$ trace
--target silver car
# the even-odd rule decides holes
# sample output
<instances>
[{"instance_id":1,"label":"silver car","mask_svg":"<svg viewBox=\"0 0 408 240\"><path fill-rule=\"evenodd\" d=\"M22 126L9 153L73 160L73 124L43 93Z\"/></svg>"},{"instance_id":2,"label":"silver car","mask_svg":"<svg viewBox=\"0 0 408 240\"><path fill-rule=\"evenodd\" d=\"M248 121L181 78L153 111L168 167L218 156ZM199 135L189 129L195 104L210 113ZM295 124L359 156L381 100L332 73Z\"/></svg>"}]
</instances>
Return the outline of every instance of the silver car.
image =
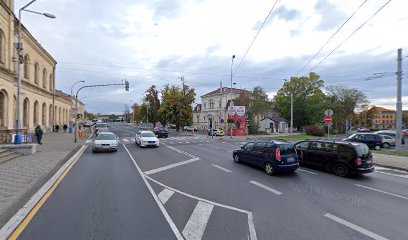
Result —
<instances>
[{"instance_id":1,"label":"silver car","mask_svg":"<svg viewBox=\"0 0 408 240\"><path fill-rule=\"evenodd\" d=\"M94 143L92 147L92 152L111 151L117 151L118 147L118 136L115 134L111 132L100 132L96 138L95 137Z\"/></svg>"},{"instance_id":2,"label":"silver car","mask_svg":"<svg viewBox=\"0 0 408 240\"><path fill-rule=\"evenodd\" d=\"M388 135L380 135L384 137L384 143L382 145L383 148L386 148L395 147L396 143L396 142L395 138L392 137Z\"/></svg>"}]
</instances>

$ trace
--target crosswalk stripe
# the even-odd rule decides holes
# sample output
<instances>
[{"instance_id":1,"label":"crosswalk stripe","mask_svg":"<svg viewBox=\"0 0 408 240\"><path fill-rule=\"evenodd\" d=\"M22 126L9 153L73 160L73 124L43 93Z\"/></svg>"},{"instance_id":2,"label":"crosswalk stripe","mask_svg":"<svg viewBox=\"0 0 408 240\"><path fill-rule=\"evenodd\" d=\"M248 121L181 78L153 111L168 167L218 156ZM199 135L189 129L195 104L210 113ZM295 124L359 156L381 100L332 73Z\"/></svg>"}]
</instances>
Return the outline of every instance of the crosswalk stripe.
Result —
<instances>
[{"instance_id":1,"label":"crosswalk stripe","mask_svg":"<svg viewBox=\"0 0 408 240\"><path fill-rule=\"evenodd\" d=\"M189 219L182 232L183 236L188 240L201 240L210 217L213 209L214 205L199 201Z\"/></svg>"},{"instance_id":2,"label":"crosswalk stripe","mask_svg":"<svg viewBox=\"0 0 408 240\"><path fill-rule=\"evenodd\" d=\"M89 139L84 142L87 144L88 144L92 142L92 140L89 140Z\"/></svg>"},{"instance_id":3,"label":"crosswalk stripe","mask_svg":"<svg viewBox=\"0 0 408 240\"><path fill-rule=\"evenodd\" d=\"M252 180L253 181L248 181L251 183L257 186L273 193L277 195L281 195L282 193L274 189L260 183Z\"/></svg>"},{"instance_id":4,"label":"crosswalk stripe","mask_svg":"<svg viewBox=\"0 0 408 240\"><path fill-rule=\"evenodd\" d=\"M166 188L164 188L158 195L158 197L164 206L165 203L166 205L166 203L174 193L174 191L172 191Z\"/></svg>"}]
</instances>

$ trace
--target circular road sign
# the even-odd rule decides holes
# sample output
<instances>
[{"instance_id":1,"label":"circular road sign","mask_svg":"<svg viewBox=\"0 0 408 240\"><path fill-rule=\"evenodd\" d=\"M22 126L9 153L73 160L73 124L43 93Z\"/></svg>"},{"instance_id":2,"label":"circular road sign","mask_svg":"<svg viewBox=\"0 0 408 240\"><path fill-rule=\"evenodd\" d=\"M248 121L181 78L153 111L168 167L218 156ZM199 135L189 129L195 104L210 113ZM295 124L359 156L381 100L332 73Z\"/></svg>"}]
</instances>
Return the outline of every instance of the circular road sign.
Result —
<instances>
[{"instance_id":1,"label":"circular road sign","mask_svg":"<svg viewBox=\"0 0 408 240\"><path fill-rule=\"evenodd\" d=\"M329 109L325 110L325 115L328 116L332 116L333 114L333 110Z\"/></svg>"},{"instance_id":2,"label":"circular road sign","mask_svg":"<svg viewBox=\"0 0 408 240\"><path fill-rule=\"evenodd\" d=\"M324 119L325 123L329 124L330 123L332 122L332 117L330 116L325 116Z\"/></svg>"}]
</instances>

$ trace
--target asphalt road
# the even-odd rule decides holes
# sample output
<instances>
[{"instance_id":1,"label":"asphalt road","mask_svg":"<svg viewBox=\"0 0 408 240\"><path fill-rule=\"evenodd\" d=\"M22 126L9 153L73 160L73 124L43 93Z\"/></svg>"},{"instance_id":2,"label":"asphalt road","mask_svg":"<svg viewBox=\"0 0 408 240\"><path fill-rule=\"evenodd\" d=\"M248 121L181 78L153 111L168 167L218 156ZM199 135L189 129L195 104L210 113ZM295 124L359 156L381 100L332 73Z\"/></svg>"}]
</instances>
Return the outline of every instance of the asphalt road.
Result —
<instances>
[{"instance_id":1,"label":"asphalt road","mask_svg":"<svg viewBox=\"0 0 408 240\"><path fill-rule=\"evenodd\" d=\"M226 139L209 138L204 135L188 136L181 134L170 134L169 139L163 139L159 148L140 149L132 140L136 130L130 126L118 123L110 127L121 139L121 146L116 153L92 154L89 148L68 174L21 234L20 239L205 239L408 239L406 228L408 224L408 173L379 168L374 173L352 178L341 178L316 169L300 168L295 174L268 176L261 170L233 162L231 152L243 142ZM139 173L137 166L143 173Z\"/></svg>"}]
</instances>

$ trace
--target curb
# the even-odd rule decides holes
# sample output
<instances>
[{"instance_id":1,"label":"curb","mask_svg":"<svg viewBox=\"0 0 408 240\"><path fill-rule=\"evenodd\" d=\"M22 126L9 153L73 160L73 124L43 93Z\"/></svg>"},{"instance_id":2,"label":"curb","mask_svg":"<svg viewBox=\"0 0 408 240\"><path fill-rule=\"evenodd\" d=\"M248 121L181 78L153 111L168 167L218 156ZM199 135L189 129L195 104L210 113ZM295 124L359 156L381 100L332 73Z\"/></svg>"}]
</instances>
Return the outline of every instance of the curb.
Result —
<instances>
[{"instance_id":1,"label":"curb","mask_svg":"<svg viewBox=\"0 0 408 240\"><path fill-rule=\"evenodd\" d=\"M37 179L31 183L26 191L24 191L16 196L17 200L12 203L4 213L0 217L0 229L4 227L4 226L31 198L46 182L50 180L61 167L73 156L80 150L83 145L82 144L74 148L72 151L71 151L51 169L46 172ZM87 138L89 138L93 135L91 135Z\"/></svg>"},{"instance_id":2,"label":"curb","mask_svg":"<svg viewBox=\"0 0 408 240\"><path fill-rule=\"evenodd\" d=\"M376 166L384 167L397 170L408 171L408 168L397 167L384 164L379 164L375 163L375 167Z\"/></svg>"}]
</instances>

